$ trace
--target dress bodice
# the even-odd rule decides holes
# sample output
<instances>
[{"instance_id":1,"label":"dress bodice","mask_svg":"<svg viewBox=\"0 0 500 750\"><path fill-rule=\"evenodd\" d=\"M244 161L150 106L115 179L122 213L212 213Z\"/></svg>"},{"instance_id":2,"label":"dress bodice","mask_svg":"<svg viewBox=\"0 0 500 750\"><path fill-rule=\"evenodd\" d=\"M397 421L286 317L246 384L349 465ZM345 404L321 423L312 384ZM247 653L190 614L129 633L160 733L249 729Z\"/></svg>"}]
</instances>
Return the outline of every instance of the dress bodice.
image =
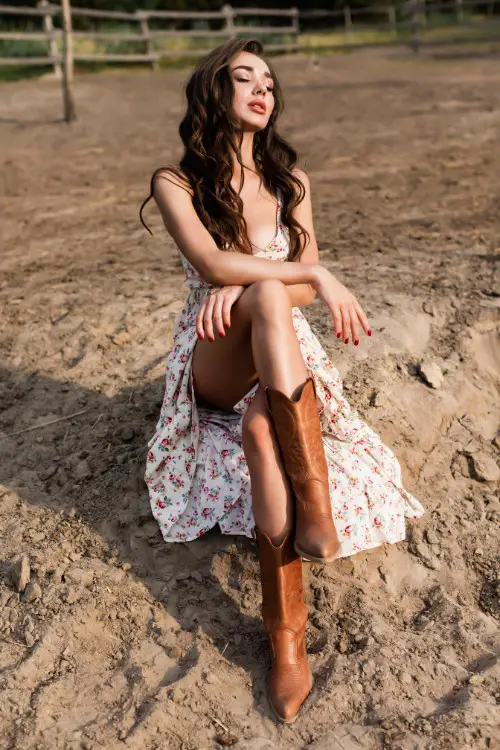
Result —
<instances>
[{"instance_id":1,"label":"dress bodice","mask_svg":"<svg viewBox=\"0 0 500 750\"><path fill-rule=\"evenodd\" d=\"M281 193L278 189L277 198L277 210L276 233L273 239L264 248L260 248L253 253L254 256L264 257L275 260L284 260L288 257L289 247L289 235L288 228L283 224L281 212L282 206L282 200ZM195 289L201 289L205 290L213 286L204 280L184 255L180 253L182 264L185 272L186 280L186 284L190 290Z\"/></svg>"}]
</instances>

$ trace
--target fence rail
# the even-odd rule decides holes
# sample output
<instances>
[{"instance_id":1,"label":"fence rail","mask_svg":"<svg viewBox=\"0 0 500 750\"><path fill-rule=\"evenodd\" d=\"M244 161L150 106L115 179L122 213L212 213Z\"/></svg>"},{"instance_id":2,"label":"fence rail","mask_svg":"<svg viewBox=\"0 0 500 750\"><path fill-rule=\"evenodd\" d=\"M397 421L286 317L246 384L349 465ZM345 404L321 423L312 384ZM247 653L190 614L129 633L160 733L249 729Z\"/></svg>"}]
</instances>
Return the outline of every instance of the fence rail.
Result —
<instances>
[{"instance_id":1,"label":"fence rail","mask_svg":"<svg viewBox=\"0 0 500 750\"><path fill-rule=\"evenodd\" d=\"M138 32L72 31L72 39L91 39L100 41L135 42L143 44L144 52L130 53L84 53L76 51L73 56L74 61L145 62L157 66L163 56L199 56L209 52L210 48L154 50L152 43L155 39L169 39L190 38L194 39L213 38L221 39L234 37L241 33L256 35L289 35L291 40L281 43L272 43L265 46L268 51L296 51L299 47L299 14L296 8L287 9L234 8L225 4L219 11L150 11L138 10L134 12L109 11L81 8L72 8L71 16L108 20L133 22L138 24ZM45 0L40 0L36 8L31 8L0 5L0 15L38 16L44 19L44 30L31 32L0 31L0 40L29 41L46 41L48 45L48 57L0 57L0 65L44 64L53 65L56 73L60 74L61 54L56 43L63 38L63 30L54 26L54 17L61 15L61 7ZM221 29L151 29L149 23L150 19L172 21L219 21L223 24ZM277 17L289 20L289 25L237 25L235 19L253 16Z\"/></svg>"},{"instance_id":2,"label":"fence rail","mask_svg":"<svg viewBox=\"0 0 500 750\"><path fill-rule=\"evenodd\" d=\"M137 24L137 31L71 31L72 39L111 42L129 42L140 45L136 53L108 52L97 53L74 51L73 61L132 62L144 62L156 67L163 57L199 56L207 53L211 47L187 49L155 49L154 41L163 39L221 39L234 37L243 33L266 37L284 35L287 41L264 44L267 51L295 51L299 49L300 21L334 20L334 30L345 32L342 43L307 45L304 50L310 52L320 49L353 48L407 44L417 51L422 46L472 41L500 41L500 21L497 30L487 30L487 21L466 17L467 9L487 8L487 16L491 18L500 5L500 0L454 0L454 4L440 2L432 3L410 1L405 4L356 8L345 6L341 9L300 11L296 8L285 9L235 8L227 4L217 11L141 11L129 12L75 8L70 11L72 17L114 21L124 21ZM61 75L62 51L64 40L64 30L53 23L62 17L62 7L47 0L39 0L37 7L23 7L0 5L0 16L40 17L44 27L39 31L0 31L0 41L30 41L47 43L47 56L0 57L0 65L51 65L57 75ZM422 39L423 32L434 28L429 21L433 13L450 13L450 6L453 14L453 25L458 29L481 28L486 32L480 37L473 35L456 39L452 37ZM166 29L151 28L150 21L219 21L222 27L214 29ZM366 31L387 32L390 36L377 41L369 40L354 41L354 33ZM253 17L284 20L287 25L266 21L266 26L237 24L236 20ZM313 31L318 36L332 32L331 25ZM362 16L381 17L380 23L369 23Z\"/></svg>"}]
</instances>

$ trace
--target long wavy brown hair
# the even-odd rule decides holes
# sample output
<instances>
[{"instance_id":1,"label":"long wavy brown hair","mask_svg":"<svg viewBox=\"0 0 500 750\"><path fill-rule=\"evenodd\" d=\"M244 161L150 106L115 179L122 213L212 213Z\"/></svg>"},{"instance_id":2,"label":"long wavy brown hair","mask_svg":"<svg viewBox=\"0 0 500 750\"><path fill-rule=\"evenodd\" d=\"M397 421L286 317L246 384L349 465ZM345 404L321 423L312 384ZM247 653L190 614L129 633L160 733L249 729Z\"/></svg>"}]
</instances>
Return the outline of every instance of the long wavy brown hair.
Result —
<instances>
[{"instance_id":1,"label":"long wavy brown hair","mask_svg":"<svg viewBox=\"0 0 500 750\"><path fill-rule=\"evenodd\" d=\"M217 47L202 59L189 78L185 87L187 110L179 126L179 133L185 149L178 166L159 167L151 176L150 193L141 206L139 214L142 223L152 235L142 216L144 208L153 195L156 175L167 178L168 172L174 173L192 194L193 205L200 219L220 249L252 254L252 246L248 238L246 221L243 216L243 201L231 185L233 169L233 153L241 165L241 146L243 135L240 124L232 117L233 85L229 69L230 60L242 50L262 57L263 46L259 40L231 39ZM277 133L276 122L284 107L282 91L272 66L266 60L274 82L275 105L265 129L254 134L253 153L257 172L269 192L275 196L279 188L282 198L282 221L288 229L290 240L289 260L298 260L309 240L309 232L291 216L293 209L303 200L305 192L303 184L292 172L297 162L297 151Z\"/></svg>"}]
</instances>

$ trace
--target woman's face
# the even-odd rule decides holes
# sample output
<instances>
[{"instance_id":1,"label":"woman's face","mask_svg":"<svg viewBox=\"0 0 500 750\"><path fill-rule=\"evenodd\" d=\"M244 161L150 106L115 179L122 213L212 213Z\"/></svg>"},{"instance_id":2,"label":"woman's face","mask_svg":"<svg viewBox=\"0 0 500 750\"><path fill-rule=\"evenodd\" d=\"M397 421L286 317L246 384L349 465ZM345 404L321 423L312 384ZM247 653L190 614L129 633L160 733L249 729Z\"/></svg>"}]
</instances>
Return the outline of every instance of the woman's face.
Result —
<instances>
[{"instance_id":1,"label":"woman's face","mask_svg":"<svg viewBox=\"0 0 500 750\"><path fill-rule=\"evenodd\" d=\"M234 87L233 114L240 123L243 130L252 131L259 131L266 127L274 107L273 78L266 63L256 55L243 51L237 55L230 61L229 68Z\"/></svg>"}]
</instances>

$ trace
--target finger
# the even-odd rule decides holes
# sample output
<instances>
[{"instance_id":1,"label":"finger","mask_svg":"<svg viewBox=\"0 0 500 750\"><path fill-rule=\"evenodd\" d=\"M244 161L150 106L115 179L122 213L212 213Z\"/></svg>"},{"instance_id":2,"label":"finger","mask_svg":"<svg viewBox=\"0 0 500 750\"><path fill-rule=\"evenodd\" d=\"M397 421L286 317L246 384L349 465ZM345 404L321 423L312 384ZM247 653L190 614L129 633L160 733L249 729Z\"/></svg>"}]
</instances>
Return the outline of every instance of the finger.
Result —
<instances>
[{"instance_id":1,"label":"finger","mask_svg":"<svg viewBox=\"0 0 500 750\"><path fill-rule=\"evenodd\" d=\"M344 303L341 305L341 309L343 328L343 340L346 345L349 341L351 331L349 310Z\"/></svg>"},{"instance_id":2,"label":"finger","mask_svg":"<svg viewBox=\"0 0 500 750\"><path fill-rule=\"evenodd\" d=\"M207 299L207 303L205 309L203 319L203 323L204 329L209 340L213 342L215 339L213 328L213 311L215 300L215 295L209 295Z\"/></svg>"},{"instance_id":3,"label":"finger","mask_svg":"<svg viewBox=\"0 0 500 750\"><path fill-rule=\"evenodd\" d=\"M354 299L353 303L358 316L360 322L363 329L368 336L371 336L371 331L369 322L367 317L358 301Z\"/></svg>"},{"instance_id":4,"label":"finger","mask_svg":"<svg viewBox=\"0 0 500 750\"><path fill-rule=\"evenodd\" d=\"M335 304L330 307L333 317L335 330L337 338L341 338L342 334L342 318L339 306Z\"/></svg>"},{"instance_id":5,"label":"finger","mask_svg":"<svg viewBox=\"0 0 500 750\"><path fill-rule=\"evenodd\" d=\"M196 330L200 339L204 339L203 317L206 305L206 297L202 302L198 311L196 318Z\"/></svg>"},{"instance_id":6,"label":"finger","mask_svg":"<svg viewBox=\"0 0 500 750\"><path fill-rule=\"evenodd\" d=\"M225 337L225 332L222 317L222 307L225 295L217 294L213 309L212 318L213 324L216 330L220 337Z\"/></svg>"},{"instance_id":7,"label":"finger","mask_svg":"<svg viewBox=\"0 0 500 750\"><path fill-rule=\"evenodd\" d=\"M231 310L233 303L234 305L234 300L230 296L226 296L223 303L222 308L222 318L224 326L229 330L231 323Z\"/></svg>"},{"instance_id":8,"label":"finger","mask_svg":"<svg viewBox=\"0 0 500 750\"><path fill-rule=\"evenodd\" d=\"M352 338L354 345L358 346L359 342L359 333L358 316L353 304L349 306L349 311L351 326Z\"/></svg>"}]
</instances>

